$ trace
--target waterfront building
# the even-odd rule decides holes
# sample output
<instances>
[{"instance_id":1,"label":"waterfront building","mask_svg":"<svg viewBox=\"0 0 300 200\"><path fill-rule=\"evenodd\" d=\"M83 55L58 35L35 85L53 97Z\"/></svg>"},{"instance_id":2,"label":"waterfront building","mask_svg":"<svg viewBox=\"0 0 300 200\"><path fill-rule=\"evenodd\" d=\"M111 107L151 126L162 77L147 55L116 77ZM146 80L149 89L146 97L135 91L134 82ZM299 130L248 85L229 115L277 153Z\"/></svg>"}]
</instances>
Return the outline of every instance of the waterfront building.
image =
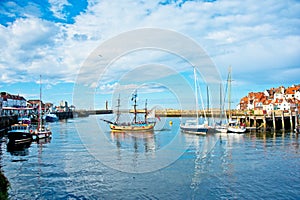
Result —
<instances>
[{"instance_id":1,"label":"waterfront building","mask_svg":"<svg viewBox=\"0 0 300 200\"><path fill-rule=\"evenodd\" d=\"M265 111L278 110L288 111L290 110L294 111L297 107L298 111L300 108L300 85L293 85L290 87L286 88L283 86L281 86L277 88L272 88L263 92L251 92L246 96L241 98L239 105L239 109L242 110L261 110Z\"/></svg>"},{"instance_id":2,"label":"waterfront building","mask_svg":"<svg viewBox=\"0 0 300 200\"><path fill-rule=\"evenodd\" d=\"M42 110L45 106L45 104L41 101L39 99L37 100L28 100L28 107L35 108L33 109L38 109L39 107L40 101L41 103Z\"/></svg>"},{"instance_id":3,"label":"waterfront building","mask_svg":"<svg viewBox=\"0 0 300 200\"><path fill-rule=\"evenodd\" d=\"M1 100L0 105L1 103L0 115L19 115L21 111L22 112L25 112L26 106L26 100L23 96L17 95L13 95L6 92L1 92L0 95Z\"/></svg>"},{"instance_id":4,"label":"waterfront building","mask_svg":"<svg viewBox=\"0 0 300 200\"><path fill-rule=\"evenodd\" d=\"M45 111L48 112L53 112L53 104L51 103L45 103Z\"/></svg>"},{"instance_id":5,"label":"waterfront building","mask_svg":"<svg viewBox=\"0 0 300 200\"><path fill-rule=\"evenodd\" d=\"M25 108L26 106L26 100L23 96L17 95L13 95L6 92L1 92L2 102L2 106L5 107L21 108Z\"/></svg>"}]
</instances>

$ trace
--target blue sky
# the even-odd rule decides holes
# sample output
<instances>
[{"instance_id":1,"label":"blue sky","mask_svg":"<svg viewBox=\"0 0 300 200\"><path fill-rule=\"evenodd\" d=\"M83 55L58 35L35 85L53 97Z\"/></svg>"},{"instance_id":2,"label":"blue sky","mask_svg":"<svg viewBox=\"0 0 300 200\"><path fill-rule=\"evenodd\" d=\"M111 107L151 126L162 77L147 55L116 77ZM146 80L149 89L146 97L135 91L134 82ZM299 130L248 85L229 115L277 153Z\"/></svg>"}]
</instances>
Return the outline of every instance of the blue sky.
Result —
<instances>
[{"instance_id":1,"label":"blue sky","mask_svg":"<svg viewBox=\"0 0 300 200\"><path fill-rule=\"evenodd\" d=\"M67 100L71 105L73 101L73 88L80 70L91 53L100 45L111 38L128 31L144 28L156 28L172 30L186 36L198 43L206 52L218 70L225 83L228 67L232 66L232 76L234 80L232 84L232 101L236 104L241 97L252 91L262 91L274 86L299 84L300 64L300 2L295 0L282 1L274 0L259 1L255 0L247 0L243 1L231 0L163 1L115 0L107 1L63 0L25 1L11 1L1 0L0 6L0 91L23 95L26 99L35 99L39 97L39 75L42 74L43 90L43 100L57 104L62 100ZM113 95L116 88L120 86L120 79L141 66L153 63L168 66L173 69L192 85L192 69L189 64L176 56L163 51L144 50L132 52L119 58L113 62L99 82L92 86L95 92L95 108L104 108L105 101L114 102ZM142 87L144 81L134 82L122 81L122 87L134 89L141 88L141 99L148 98L150 107L157 106L165 108L180 107L170 89L163 85L155 84L146 84ZM178 78L171 73L167 73L158 70L159 78L167 80L175 85ZM149 77L158 80L154 72L149 74L152 68L148 66L150 70L138 71L137 77Z\"/></svg>"}]
</instances>

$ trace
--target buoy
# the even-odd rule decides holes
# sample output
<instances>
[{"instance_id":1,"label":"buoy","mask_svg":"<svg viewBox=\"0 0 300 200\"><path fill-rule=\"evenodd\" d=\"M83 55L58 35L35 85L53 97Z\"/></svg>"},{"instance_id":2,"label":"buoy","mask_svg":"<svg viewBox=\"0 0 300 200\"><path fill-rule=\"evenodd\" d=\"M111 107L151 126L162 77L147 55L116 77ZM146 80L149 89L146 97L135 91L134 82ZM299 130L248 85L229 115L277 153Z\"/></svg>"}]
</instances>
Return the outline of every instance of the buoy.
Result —
<instances>
[{"instance_id":1,"label":"buoy","mask_svg":"<svg viewBox=\"0 0 300 200\"><path fill-rule=\"evenodd\" d=\"M169 124L171 127L173 123L170 119Z\"/></svg>"}]
</instances>

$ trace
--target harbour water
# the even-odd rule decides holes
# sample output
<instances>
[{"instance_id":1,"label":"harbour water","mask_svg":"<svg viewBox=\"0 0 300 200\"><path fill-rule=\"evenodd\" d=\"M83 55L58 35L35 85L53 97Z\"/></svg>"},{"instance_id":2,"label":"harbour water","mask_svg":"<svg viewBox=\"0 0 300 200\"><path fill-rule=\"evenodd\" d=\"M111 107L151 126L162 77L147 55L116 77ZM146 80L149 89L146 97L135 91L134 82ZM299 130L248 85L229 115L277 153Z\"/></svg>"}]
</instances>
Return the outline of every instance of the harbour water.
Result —
<instances>
[{"instance_id":1,"label":"harbour water","mask_svg":"<svg viewBox=\"0 0 300 200\"><path fill-rule=\"evenodd\" d=\"M236 134L209 134L205 136L185 134L178 131L180 118L163 118L153 133L145 133L141 136L121 133L111 133L106 125L99 122L99 128L107 140L114 148L106 149L102 159L94 155L84 137L90 137L92 126L88 126L85 133L79 132L77 125L83 125L91 121L100 121L98 116L91 116L87 118L77 118L56 122L51 124L53 135L50 141L33 142L27 150L8 152L4 141L1 142L1 164L4 175L8 178L10 185L9 195L11 199L297 199L300 195L300 161L299 138L291 133L248 133L240 135ZM160 163L152 163L161 151L168 149L175 137L181 146L178 151L184 150L177 159L167 165L157 169ZM139 166L143 167L145 163L140 163L143 156L145 161L155 169L144 172L138 170ZM122 164L124 160L128 161L130 169L137 169L139 173L128 173ZM117 165L110 166L106 162L110 157L118 161ZM174 149L170 149L169 157L174 156ZM103 149L107 148L99 141L99 146ZM164 159L158 160L155 162L163 162ZM168 123L173 122L172 126Z\"/></svg>"}]
</instances>

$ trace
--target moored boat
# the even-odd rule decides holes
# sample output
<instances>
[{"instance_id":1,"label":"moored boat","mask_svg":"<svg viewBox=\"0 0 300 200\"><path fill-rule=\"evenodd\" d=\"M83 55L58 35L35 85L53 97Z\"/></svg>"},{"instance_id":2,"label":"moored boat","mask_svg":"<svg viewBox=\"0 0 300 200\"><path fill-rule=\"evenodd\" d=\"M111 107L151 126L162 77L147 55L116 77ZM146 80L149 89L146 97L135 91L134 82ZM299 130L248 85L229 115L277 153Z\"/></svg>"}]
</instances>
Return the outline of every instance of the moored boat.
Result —
<instances>
[{"instance_id":1,"label":"moored boat","mask_svg":"<svg viewBox=\"0 0 300 200\"><path fill-rule=\"evenodd\" d=\"M196 102L195 100L196 112L196 119L192 120L188 120L185 122L186 123L180 124L180 129L184 132L196 134L201 134L205 135L207 133L209 128L208 123L206 120L201 124L199 124L198 104L198 91L197 82L196 69L194 66L194 78L195 90L195 94Z\"/></svg>"},{"instance_id":2,"label":"moored boat","mask_svg":"<svg viewBox=\"0 0 300 200\"><path fill-rule=\"evenodd\" d=\"M31 124L31 118L27 117L19 117L18 119L18 123L19 122L23 124Z\"/></svg>"},{"instance_id":3,"label":"moored boat","mask_svg":"<svg viewBox=\"0 0 300 200\"><path fill-rule=\"evenodd\" d=\"M44 115L43 118L46 122L55 122L59 121L59 119L57 115L56 114L48 113Z\"/></svg>"},{"instance_id":4,"label":"moored boat","mask_svg":"<svg viewBox=\"0 0 300 200\"><path fill-rule=\"evenodd\" d=\"M154 128L155 124L155 122L148 123L142 122L138 123L125 124L120 123L122 124L110 124L110 126L111 130L118 131L139 131L152 130Z\"/></svg>"},{"instance_id":5,"label":"moored boat","mask_svg":"<svg viewBox=\"0 0 300 200\"><path fill-rule=\"evenodd\" d=\"M244 133L246 132L246 128L244 124L241 124L236 121L237 120L231 120L230 118L229 122L228 129L227 128L228 133Z\"/></svg>"},{"instance_id":6,"label":"moored boat","mask_svg":"<svg viewBox=\"0 0 300 200\"><path fill-rule=\"evenodd\" d=\"M198 120L188 120L184 123L186 124L181 124L180 127L183 132L197 134L201 134L205 135L208 132L209 128L207 123L201 124L198 123Z\"/></svg>"},{"instance_id":7,"label":"moored boat","mask_svg":"<svg viewBox=\"0 0 300 200\"><path fill-rule=\"evenodd\" d=\"M33 131L31 126L28 124L23 124L19 123L21 124L16 124L12 125L9 131L7 132L8 142L9 145L15 145L28 143L32 142L33 139L32 134Z\"/></svg>"},{"instance_id":8,"label":"moored boat","mask_svg":"<svg viewBox=\"0 0 300 200\"><path fill-rule=\"evenodd\" d=\"M242 133L246 132L246 128L244 124L239 123L237 120L233 120L232 118L231 111L231 79L231 67L229 67L228 78L227 77L228 91L228 110L229 114L228 127L227 132L230 133Z\"/></svg>"},{"instance_id":9,"label":"moored boat","mask_svg":"<svg viewBox=\"0 0 300 200\"><path fill-rule=\"evenodd\" d=\"M40 78L40 99L39 106L38 121L38 125L35 131L34 132L33 137L38 140L39 139L47 138L52 136L52 133L50 129L43 124L42 115L42 111L41 102L42 96L41 79L41 75Z\"/></svg>"},{"instance_id":10,"label":"moored boat","mask_svg":"<svg viewBox=\"0 0 300 200\"><path fill-rule=\"evenodd\" d=\"M39 139L48 138L52 136L52 133L50 129L46 127L43 126L38 128L33 132L33 135L34 139Z\"/></svg>"}]
</instances>

